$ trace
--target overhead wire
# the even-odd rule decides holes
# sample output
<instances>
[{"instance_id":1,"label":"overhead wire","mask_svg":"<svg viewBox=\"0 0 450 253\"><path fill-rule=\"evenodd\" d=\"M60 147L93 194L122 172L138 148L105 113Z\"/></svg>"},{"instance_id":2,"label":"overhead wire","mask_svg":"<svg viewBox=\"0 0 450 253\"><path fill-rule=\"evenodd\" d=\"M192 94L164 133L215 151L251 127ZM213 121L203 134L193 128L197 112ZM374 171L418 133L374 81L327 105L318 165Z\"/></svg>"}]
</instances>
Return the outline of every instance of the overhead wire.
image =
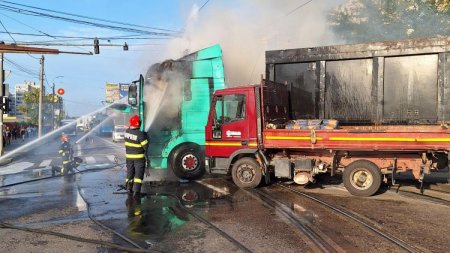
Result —
<instances>
[{"instance_id":1,"label":"overhead wire","mask_svg":"<svg viewBox=\"0 0 450 253\"><path fill-rule=\"evenodd\" d=\"M8 32L8 34L14 42L16 42L14 38L4 25L2 21L0 19L0 23L6 32L7 34Z\"/></svg>"},{"instance_id":2,"label":"overhead wire","mask_svg":"<svg viewBox=\"0 0 450 253\"><path fill-rule=\"evenodd\" d=\"M299 9L305 6L314 0L309 0L305 2L295 8L285 15L288 16L290 15Z\"/></svg>"},{"instance_id":3,"label":"overhead wire","mask_svg":"<svg viewBox=\"0 0 450 253\"><path fill-rule=\"evenodd\" d=\"M83 20L76 19L67 17L58 16L40 12L23 9L12 6L9 6L4 4L0 4L0 9L2 10L14 12L20 14L40 17L44 17L52 19L61 20L67 22L75 23L79 24L88 25L100 28L129 32L152 35L159 35L163 36L176 37L176 33L161 32L157 32L139 29L127 27L117 26L99 23Z\"/></svg>"},{"instance_id":4,"label":"overhead wire","mask_svg":"<svg viewBox=\"0 0 450 253\"><path fill-rule=\"evenodd\" d=\"M153 27L149 26L145 26L116 21L98 18L91 17L82 15L65 12L47 9L44 8L27 5L10 2L8 1L0 0L0 2L4 2L10 4L29 8L41 10L60 14L78 17L99 21L107 22L111 23L124 25L138 27L143 28L147 28L157 30L173 32L179 32L177 31L168 29ZM208 0L204 5L208 2L210 1Z\"/></svg>"}]
</instances>

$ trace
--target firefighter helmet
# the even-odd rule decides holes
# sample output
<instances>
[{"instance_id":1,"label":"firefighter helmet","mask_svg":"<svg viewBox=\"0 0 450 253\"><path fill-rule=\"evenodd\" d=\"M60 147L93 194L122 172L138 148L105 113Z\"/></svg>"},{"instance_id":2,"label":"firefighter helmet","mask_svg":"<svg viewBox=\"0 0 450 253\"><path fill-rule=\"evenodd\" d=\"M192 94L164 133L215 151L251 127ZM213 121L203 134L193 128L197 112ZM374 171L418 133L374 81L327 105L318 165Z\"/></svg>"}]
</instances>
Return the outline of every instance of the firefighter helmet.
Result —
<instances>
[{"instance_id":1,"label":"firefighter helmet","mask_svg":"<svg viewBox=\"0 0 450 253\"><path fill-rule=\"evenodd\" d=\"M134 115L130 118L129 122L130 127L137 128L139 128L141 124L141 121L139 117L140 116Z\"/></svg>"},{"instance_id":2,"label":"firefighter helmet","mask_svg":"<svg viewBox=\"0 0 450 253\"><path fill-rule=\"evenodd\" d=\"M68 140L68 135L67 135L63 133L61 136L61 142L67 142Z\"/></svg>"}]
</instances>

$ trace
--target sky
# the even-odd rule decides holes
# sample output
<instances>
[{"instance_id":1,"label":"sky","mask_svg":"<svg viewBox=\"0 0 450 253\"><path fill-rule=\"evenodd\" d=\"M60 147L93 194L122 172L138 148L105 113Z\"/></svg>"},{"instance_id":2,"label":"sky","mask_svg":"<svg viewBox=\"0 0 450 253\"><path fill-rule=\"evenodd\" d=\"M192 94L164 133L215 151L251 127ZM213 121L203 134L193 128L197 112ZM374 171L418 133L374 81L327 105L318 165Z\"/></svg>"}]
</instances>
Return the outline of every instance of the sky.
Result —
<instances>
[{"instance_id":1,"label":"sky","mask_svg":"<svg viewBox=\"0 0 450 253\"><path fill-rule=\"evenodd\" d=\"M223 50L227 85L234 86L257 82L264 71L264 50L329 45L339 42L329 30L326 20L326 12L344 1L340 0L287 0L283 1L263 0L134 0L127 1L109 0L38 0L4 1L0 0L0 41L7 43L22 42L73 43L79 46L73 47L59 45L49 46L62 51L80 52L85 53L94 51L92 39L84 40L72 40L57 38L51 36L100 37L132 36L146 39L120 39L100 40L100 54L88 55L67 54L45 55L45 88L49 93L54 82L56 89L63 87L66 110L70 116L81 116L102 107L102 103L105 99L105 83L129 83L145 73L152 64L170 58L175 59L183 56L187 52L192 52L219 43ZM133 28L171 34L170 36L138 35L134 32L114 30L37 16L24 15L16 12L10 11L10 7L27 8L11 4L12 3L24 5L111 21L137 25ZM12 70L5 82L9 84L11 92L14 86L25 81L33 81L39 84L40 55L12 54L5 54L4 70ZM50 36L25 36L14 33L46 34ZM126 42L129 46L129 51L124 51L121 46L103 46L106 45L122 45ZM88 20L97 23L106 23L98 20ZM80 17L70 17L79 20L87 20ZM34 9L34 11L49 13L42 10ZM50 14L67 17L60 13ZM158 31L147 27L159 28ZM117 23L112 25L125 26Z\"/></svg>"}]
</instances>

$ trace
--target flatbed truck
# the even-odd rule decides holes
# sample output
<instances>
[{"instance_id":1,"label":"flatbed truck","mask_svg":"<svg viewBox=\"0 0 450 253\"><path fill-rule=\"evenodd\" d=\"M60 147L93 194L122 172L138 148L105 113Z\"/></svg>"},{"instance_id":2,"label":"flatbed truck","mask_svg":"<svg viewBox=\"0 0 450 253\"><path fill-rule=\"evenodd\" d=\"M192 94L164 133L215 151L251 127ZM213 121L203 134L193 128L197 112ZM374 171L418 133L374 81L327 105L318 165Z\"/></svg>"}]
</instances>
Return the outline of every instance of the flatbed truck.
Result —
<instances>
[{"instance_id":1,"label":"flatbed truck","mask_svg":"<svg viewBox=\"0 0 450 253\"><path fill-rule=\"evenodd\" d=\"M383 181L387 182L389 174L393 180L398 172L409 172L420 181L431 171L448 170L450 143L450 131L447 124L450 114L450 36L425 39L272 51L266 52L266 75L269 80L262 80L259 85L236 87L217 90L214 94L205 130L206 148L206 168L211 173L231 174L234 184L243 188L256 188L262 181L269 182L272 176L289 179L301 185L314 182L317 175L322 173L341 174L344 185L349 192L358 196L371 196L378 191Z\"/></svg>"}]
</instances>

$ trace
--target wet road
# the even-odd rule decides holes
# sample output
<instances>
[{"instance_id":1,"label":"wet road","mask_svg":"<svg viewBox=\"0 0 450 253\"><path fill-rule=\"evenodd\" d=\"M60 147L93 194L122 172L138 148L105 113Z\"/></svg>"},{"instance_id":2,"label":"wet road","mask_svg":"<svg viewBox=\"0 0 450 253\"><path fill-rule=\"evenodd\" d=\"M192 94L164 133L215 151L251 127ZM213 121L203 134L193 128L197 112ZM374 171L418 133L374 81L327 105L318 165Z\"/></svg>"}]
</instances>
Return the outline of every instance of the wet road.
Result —
<instances>
[{"instance_id":1,"label":"wet road","mask_svg":"<svg viewBox=\"0 0 450 253\"><path fill-rule=\"evenodd\" d=\"M449 205L405 196L388 191L370 198L352 197L340 184L318 185L306 188L297 186L273 184L249 191L240 190L226 177L207 177L198 181L185 183L145 184L143 191L148 194L138 200L130 198L122 191L117 191L118 185L123 183L125 176L123 143L113 143L107 138L94 137L94 139L74 145L75 155L83 158L83 164L77 169L81 171L69 177L50 177L50 167L61 163L56 154L59 144L54 140L22 153L1 169L2 185L0 189L0 221L23 228L42 229L33 232L7 228L0 229L2 252L121 252L120 246L133 250L149 250L156 252L396 252L446 252L450 245L446 236L450 231ZM329 209L307 197L294 193L291 189L308 194L359 217L368 224L405 244L406 249L334 210ZM45 231L59 232L59 235L47 235ZM70 235L76 238L67 239L64 235ZM10 185L25 181L33 181L27 183Z\"/></svg>"}]
</instances>

